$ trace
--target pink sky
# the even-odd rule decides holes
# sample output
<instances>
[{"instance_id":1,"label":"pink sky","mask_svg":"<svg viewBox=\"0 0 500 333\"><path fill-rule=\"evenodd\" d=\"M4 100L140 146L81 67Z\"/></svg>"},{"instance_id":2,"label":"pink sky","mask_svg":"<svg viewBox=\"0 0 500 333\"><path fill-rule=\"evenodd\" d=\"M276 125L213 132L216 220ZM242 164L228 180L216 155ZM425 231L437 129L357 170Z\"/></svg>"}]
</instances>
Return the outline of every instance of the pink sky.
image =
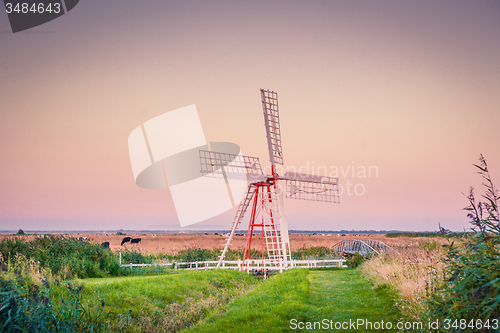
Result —
<instances>
[{"instance_id":1,"label":"pink sky","mask_svg":"<svg viewBox=\"0 0 500 333\"><path fill-rule=\"evenodd\" d=\"M169 190L145 190L135 186L128 154L127 137L134 128L157 115L191 104L196 104L207 141L237 142L245 155L259 156L264 167L269 165L259 88L277 90L279 98L285 166L323 166L329 170L376 166L379 177L362 178L339 174L341 184L362 184L364 195L342 195L340 205L287 199L287 213L290 229L363 229L436 230L439 221L446 229L461 230L467 226L464 192L481 182L473 166L481 153L488 159L493 178L500 185L500 60L500 6L498 1L403 1L229 2L109 1L85 0L63 17L25 32L11 34L6 13L0 10L0 230L180 229ZM229 228L233 210L188 229L216 229Z\"/></svg>"}]
</instances>

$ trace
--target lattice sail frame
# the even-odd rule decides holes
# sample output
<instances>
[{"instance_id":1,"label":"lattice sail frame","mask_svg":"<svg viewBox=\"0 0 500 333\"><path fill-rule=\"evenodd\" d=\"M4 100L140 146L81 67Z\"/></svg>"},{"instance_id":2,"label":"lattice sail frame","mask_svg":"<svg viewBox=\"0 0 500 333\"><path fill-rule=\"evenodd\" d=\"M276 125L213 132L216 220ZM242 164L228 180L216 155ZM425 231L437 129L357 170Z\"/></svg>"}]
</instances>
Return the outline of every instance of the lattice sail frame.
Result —
<instances>
[{"instance_id":1,"label":"lattice sail frame","mask_svg":"<svg viewBox=\"0 0 500 333\"><path fill-rule=\"evenodd\" d=\"M259 158L255 157L225 153L203 150L199 150L200 159L201 173L206 176L217 177L222 177L226 174L226 177L239 179L246 174L249 180L263 178L261 177L257 177L263 174Z\"/></svg>"},{"instance_id":2,"label":"lattice sail frame","mask_svg":"<svg viewBox=\"0 0 500 333\"><path fill-rule=\"evenodd\" d=\"M281 138L281 133L279 119L278 97L276 92L268 90L261 89L261 96L265 122L269 153L270 161L273 167L277 164L283 165L283 158Z\"/></svg>"},{"instance_id":3,"label":"lattice sail frame","mask_svg":"<svg viewBox=\"0 0 500 333\"><path fill-rule=\"evenodd\" d=\"M338 203L340 202L339 197L338 178L311 175L291 172L287 172L282 179L286 179L286 197L288 198L305 200Z\"/></svg>"}]
</instances>

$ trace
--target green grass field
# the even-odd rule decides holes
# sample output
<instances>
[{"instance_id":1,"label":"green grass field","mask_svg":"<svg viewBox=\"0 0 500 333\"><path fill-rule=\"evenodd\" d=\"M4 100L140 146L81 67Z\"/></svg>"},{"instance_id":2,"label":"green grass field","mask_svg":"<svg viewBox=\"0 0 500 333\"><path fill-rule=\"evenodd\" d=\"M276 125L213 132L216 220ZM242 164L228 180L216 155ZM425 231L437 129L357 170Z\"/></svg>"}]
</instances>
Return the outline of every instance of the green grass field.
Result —
<instances>
[{"instance_id":1,"label":"green grass field","mask_svg":"<svg viewBox=\"0 0 500 333\"><path fill-rule=\"evenodd\" d=\"M149 276L123 277L79 280L84 284L82 291L82 304L88 308L94 318L105 322L106 329L112 332L124 331L131 332L174 332L193 324L202 318L217 311L231 300L251 290L255 284L259 283L259 279L245 273L229 270L219 270L217 271L193 271L163 275ZM64 298L64 288L59 288L60 294L54 293L52 298Z\"/></svg>"},{"instance_id":2,"label":"green grass field","mask_svg":"<svg viewBox=\"0 0 500 333\"><path fill-rule=\"evenodd\" d=\"M333 323L359 319L363 319L375 322L386 321L397 322L401 315L394 306L391 292L385 288L373 288L372 284L362 276L359 271L355 269L311 271L304 269L295 269L276 275L226 306L218 313L210 316L184 332L284 332L300 330L299 322L303 323L304 327L310 323L312 331L321 331L322 327L317 325L315 330L314 323L327 319L330 326L330 319ZM342 329L341 332L349 332L349 329Z\"/></svg>"},{"instance_id":3,"label":"green grass field","mask_svg":"<svg viewBox=\"0 0 500 333\"><path fill-rule=\"evenodd\" d=\"M394 306L394 296L387 287L374 288L372 283L362 275L359 269L335 269L323 270L293 269L280 274L273 274L265 280L246 273L230 270L194 271L182 271L159 275L98 278L63 281L53 280L49 290L49 282L43 280L40 285L24 284L19 291L26 295L28 302L36 301L72 328L65 331L128 332L287 332L305 328L309 331L321 331L327 328L335 328L334 324L362 319L374 322L386 321L397 322L401 315ZM26 314L23 322L29 321L30 314L36 309L32 307ZM3 304L17 311L15 304ZM352 331L343 326L342 332ZM17 291L11 291L9 295L13 296ZM50 297L44 301L43 295Z\"/></svg>"},{"instance_id":4,"label":"green grass field","mask_svg":"<svg viewBox=\"0 0 500 333\"><path fill-rule=\"evenodd\" d=\"M342 322L361 318L373 322L382 320L395 322L400 318L400 314L394 306L391 292L383 287L376 288L355 269L321 270L293 269L281 274L275 274L264 281L246 273L229 270L179 272L164 275L86 279L77 281L76 285L83 283L82 294L82 303L93 319L104 324L106 331L115 332L254 332L287 332L306 324L314 328L314 322ZM52 300L63 300L67 298L67 289L61 286L52 290ZM321 331L321 327L317 327L311 331Z\"/></svg>"},{"instance_id":5,"label":"green grass field","mask_svg":"<svg viewBox=\"0 0 500 333\"><path fill-rule=\"evenodd\" d=\"M364 319L374 322L383 320L397 322L401 315L394 306L391 292L383 287L375 288L357 269L320 270L294 269L281 274L276 274L264 281L242 272L225 270L211 271L195 271L156 276L138 277L126 277L82 280L85 285L83 289L83 304L87 305L94 317L99 316L106 321L106 327L111 331L144 332L246 332L288 332L306 325L311 325L313 331L321 331L322 326L314 326L314 322L346 322L350 320ZM342 332L351 331L343 328Z\"/></svg>"},{"instance_id":6,"label":"green grass field","mask_svg":"<svg viewBox=\"0 0 500 333\"><path fill-rule=\"evenodd\" d=\"M168 271L164 268L125 271L120 267L116 256L99 245L62 237L46 236L28 242L7 239L0 242L0 332L18 332L22 327L26 331L55 332L178 332L184 330L195 332L285 332L309 323L362 319L375 320L392 320L398 316L389 293L382 288L377 289L355 269L321 270L293 269L281 274L273 274L266 280L241 272L230 270L190 271ZM302 257L329 255L326 248L313 248L297 252ZM186 252L191 258L207 256L211 254L195 250ZM128 253L124 260L143 260L140 254Z\"/></svg>"}]
</instances>

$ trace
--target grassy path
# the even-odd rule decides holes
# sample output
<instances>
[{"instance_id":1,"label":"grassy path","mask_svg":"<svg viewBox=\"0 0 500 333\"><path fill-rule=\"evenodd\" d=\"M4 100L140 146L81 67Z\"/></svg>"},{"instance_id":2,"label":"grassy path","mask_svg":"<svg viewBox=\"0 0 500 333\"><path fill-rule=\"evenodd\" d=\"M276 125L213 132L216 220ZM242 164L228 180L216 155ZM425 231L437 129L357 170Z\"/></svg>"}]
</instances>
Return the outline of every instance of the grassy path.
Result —
<instances>
[{"instance_id":1,"label":"grassy path","mask_svg":"<svg viewBox=\"0 0 500 333\"><path fill-rule=\"evenodd\" d=\"M257 287L249 293L237 299L221 310L223 314L211 316L186 332L277 332L304 331L300 328L311 328L306 331L356 332L346 327L338 330L334 328L325 330L326 323L347 322L351 320L364 319L373 322L387 321L396 322L401 314L392 306L392 302L389 292L383 288L376 288L356 270L347 269L343 270L313 271L297 269L275 276ZM314 322L319 322L314 330Z\"/></svg>"},{"instance_id":2,"label":"grassy path","mask_svg":"<svg viewBox=\"0 0 500 333\"><path fill-rule=\"evenodd\" d=\"M390 292L384 288L373 288L373 285L368 281L356 270L344 270L342 271L311 271L308 277L310 282L310 295L308 303L307 321L312 322L324 320L341 323L345 322L344 329L336 330L334 324L328 328L332 331L342 332L357 331L348 328L347 322L363 319L371 322L390 321L396 323L400 317L400 313L393 305ZM358 331L366 331L364 328ZM378 333L383 330L377 330Z\"/></svg>"}]
</instances>

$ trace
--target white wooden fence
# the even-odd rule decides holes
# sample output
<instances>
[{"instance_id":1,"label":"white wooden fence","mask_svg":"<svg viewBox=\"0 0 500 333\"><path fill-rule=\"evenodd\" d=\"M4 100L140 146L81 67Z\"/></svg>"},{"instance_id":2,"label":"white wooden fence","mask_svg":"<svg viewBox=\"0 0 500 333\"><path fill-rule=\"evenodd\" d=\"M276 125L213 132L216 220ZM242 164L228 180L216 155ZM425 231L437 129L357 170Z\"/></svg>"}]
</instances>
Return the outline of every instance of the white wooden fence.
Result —
<instances>
[{"instance_id":1,"label":"white wooden fence","mask_svg":"<svg viewBox=\"0 0 500 333\"><path fill-rule=\"evenodd\" d=\"M339 267L343 268L347 267L345 264L346 260L342 259L328 259L318 260L314 259L310 260L292 260L286 266L275 261L259 259L261 260L251 260L243 262L242 260L229 261L222 261L220 269L231 269L250 272L250 271L271 270L281 271L293 268L309 268L332 267ZM183 262L144 264L121 264L121 255L120 260L121 267L159 267L157 268L165 267L165 270L202 270L217 269L218 261L205 261Z\"/></svg>"}]
</instances>

